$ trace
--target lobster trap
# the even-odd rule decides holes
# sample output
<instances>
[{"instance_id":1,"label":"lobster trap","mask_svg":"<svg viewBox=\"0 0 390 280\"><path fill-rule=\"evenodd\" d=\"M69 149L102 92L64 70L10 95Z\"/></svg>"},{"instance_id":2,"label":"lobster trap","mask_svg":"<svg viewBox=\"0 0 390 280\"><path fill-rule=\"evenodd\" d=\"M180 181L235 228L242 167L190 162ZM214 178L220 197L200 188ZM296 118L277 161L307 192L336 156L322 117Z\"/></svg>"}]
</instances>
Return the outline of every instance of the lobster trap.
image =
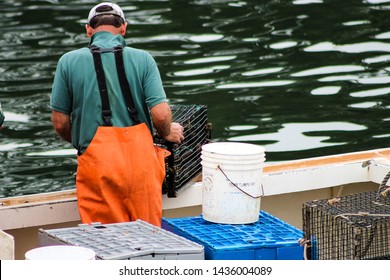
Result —
<instances>
[{"instance_id":1,"label":"lobster trap","mask_svg":"<svg viewBox=\"0 0 390 280\"><path fill-rule=\"evenodd\" d=\"M170 151L171 155L165 159L166 169L166 176L162 188L163 194L167 194L168 197L177 197L177 191L183 187L192 180L201 174L201 146L211 141L211 125L208 121L207 116L207 107L204 105L171 105L172 117L172 121L179 123L184 127L184 140L179 144L168 142L163 139L156 134L154 138L155 143L164 147Z\"/></svg>"},{"instance_id":2,"label":"lobster trap","mask_svg":"<svg viewBox=\"0 0 390 280\"><path fill-rule=\"evenodd\" d=\"M303 204L303 222L304 240L307 246L306 254L308 259L321 260L359 260L390 259L390 197L387 193L389 189L380 187L379 191L373 191L354 194L337 198L312 201Z\"/></svg>"}]
</instances>

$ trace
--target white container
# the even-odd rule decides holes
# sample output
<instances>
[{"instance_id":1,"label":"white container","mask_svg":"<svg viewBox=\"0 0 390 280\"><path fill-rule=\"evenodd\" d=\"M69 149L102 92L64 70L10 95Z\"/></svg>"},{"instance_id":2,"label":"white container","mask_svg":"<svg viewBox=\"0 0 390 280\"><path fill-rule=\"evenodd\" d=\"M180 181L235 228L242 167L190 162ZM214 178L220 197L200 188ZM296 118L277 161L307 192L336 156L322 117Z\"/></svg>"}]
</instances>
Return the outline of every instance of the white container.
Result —
<instances>
[{"instance_id":1,"label":"white container","mask_svg":"<svg viewBox=\"0 0 390 280\"><path fill-rule=\"evenodd\" d=\"M262 192L262 176L263 166L265 159L265 152L263 147L251 144L231 142L216 142L202 146L201 160L202 170L202 214L204 219L211 222L226 224L245 224L257 222L259 218Z\"/></svg>"},{"instance_id":2,"label":"white container","mask_svg":"<svg viewBox=\"0 0 390 280\"><path fill-rule=\"evenodd\" d=\"M95 260L96 256L95 252L91 249L77 246L63 245L57 245L53 246L49 246L39 247L26 252L25 257L26 260Z\"/></svg>"}]
</instances>

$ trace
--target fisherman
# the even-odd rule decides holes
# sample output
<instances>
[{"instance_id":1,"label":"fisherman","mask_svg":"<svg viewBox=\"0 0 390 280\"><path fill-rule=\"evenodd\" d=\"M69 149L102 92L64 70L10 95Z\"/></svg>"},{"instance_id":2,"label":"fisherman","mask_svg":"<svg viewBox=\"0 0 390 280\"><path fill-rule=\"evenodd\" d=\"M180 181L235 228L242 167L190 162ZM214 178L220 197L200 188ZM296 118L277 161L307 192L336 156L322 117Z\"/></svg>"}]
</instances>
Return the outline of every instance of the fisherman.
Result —
<instances>
[{"instance_id":1,"label":"fisherman","mask_svg":"<svg viewBox=\"0 0 390 280\"><path fill-rule=\"evenodd\" d=\"M79 212L83 223L99 222L104 223L126 222L140 219L161 227L162 209L162 186L165 176L165 167L164 158L169 155L168 151L154 145L152 136L153 126L161 137L170 142L179 143L184 139L183 128L179 123L172 122L172 114L166 98L158 68L155 61L150 54L145 51L126 46L124 38L127 26L123 10L116 4L105 2L95 6L90 10L86 27L86 34L91 38L89 46L63 54L58 62L51 95L52 120L55 131L65 140L71 143L78 151L78 164L76 182Z\"/></svg>"}]
</instances>

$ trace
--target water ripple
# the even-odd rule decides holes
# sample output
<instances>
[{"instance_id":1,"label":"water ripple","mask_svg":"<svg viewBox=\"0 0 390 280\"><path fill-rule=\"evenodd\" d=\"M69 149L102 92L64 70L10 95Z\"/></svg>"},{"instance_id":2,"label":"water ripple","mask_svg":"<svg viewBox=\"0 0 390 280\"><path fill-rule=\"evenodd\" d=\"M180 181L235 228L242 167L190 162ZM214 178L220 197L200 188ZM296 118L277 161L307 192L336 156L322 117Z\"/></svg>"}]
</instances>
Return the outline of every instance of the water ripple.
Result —
<instances>
[{"instance_id":1,"label":"water ripple","mask_svg":"<svg viewBox=\"0 0 390 280\"><path fill-rule=\"evenodd\" d=\"M230 66L228 65L216 65L208 68L202 68L186 70L182 71L178 71L173 73L173 76L193 76L209 74L217 72L220 70L222 70L230 68Z\"/></svg>"},{"instance_id":2,"label":"water ripple","mask_svg":"<svg viewBox=\"0 0 390 280\"><path fill-rule=\"evenodd\" d=\"M330 95L337 94L341 89L341 87L339 86L327 86L325 87L320 87L312 90L311 93L311 94L316 95Z\"/></svg>"},{"instance_id":3,"label":"water ripple","mask_svg":"<svg viewBox=\"0 0 390 280\"><path fill-rule=\"evenodd\" d=\"M368 90L352 92L351 91L350 96L355 97L372 97L385 95L390 93L390 87L385 87L387 88L381 88Z\"/></svg>"},{"instance_id":4,"label":"water ripple","mask_svg":"<svg viewBox=\"0 0 390 280\"><path fill-rule=\"evenodd\" d=\"M292 77L301 77L319 75L334 73L341 73L346 72L351 73L349 72L363 71L365 68L363 66L355 65L334 65L332 66L325 66L307 70L302 71L291 74Z\"/></svg>"},{"instance_id":5,"label":"water ripple","mask_svg":"<svg viewBox=\"0 0 390 280\"><path fill-rule=\"evenodd\" d=\"M208 63L226 61L233 60L238 56L214 56L212 57L207 57L191 59L183 62L185 63L183 64L197 64Z\"/></svg>"},{"instance_id":6,"label":"water ripple","mask_svg":"<svg viewBox=\"0 0 390 280\"><path fill-rule=\"evenodd\" d=\"M341 122L329 122L327 123L290 123L284 124L282 128L277 133L259 134L246 135L228 138L229 141L258 142L272 141L272 144L263 144L267 152L274 152L286 150L295 151L331 146L342 145L346 143L340 142L336 142L328 141L332 138L329 136L321 136L307 135L308 132L322 131L321 132L326 135L326 131L359 131L367 129L365 126L351 123Z\"/></svg>"},{"instance_id":7,"label":"water ripple","mask_svg":"<svg viewBox=\"0 0 390 280\"><path fill-rule=\"evenodd\" d=\"M365 42L352 44L338 45L331 42L322 42L305 48L304 51L309 52L324 52L335 51L347 53L353 53L376 52L390 52L390 43L378 42Z\"/></svg>"},{"instance_id":8,"label":"water ripple","mask_svg":"<svg viewBox=\"0 0 390 280\"><path fill-rule=\"evenodd\" d=\"M220 85L216 86L216 88L221 89L227 89L246 88L250 88L269 87L273 87L284 86L292 84L296 81L292 80L273 80L275 81L259 82L251 82L233 83Z\"/></svg>"},{"instance_id":9,"label":"water ripple","mask_svg":"<svg viewBox=\"0 0 390 280\"><path fill-rule=\"evenodd\" d=\"M242 73L243 76L252 76L263 75L267 74L276 73L281 71L285 68L281 67L274 67L272 68L268 68L253 70L245 72Z\"/></svg>"}]
</instances>

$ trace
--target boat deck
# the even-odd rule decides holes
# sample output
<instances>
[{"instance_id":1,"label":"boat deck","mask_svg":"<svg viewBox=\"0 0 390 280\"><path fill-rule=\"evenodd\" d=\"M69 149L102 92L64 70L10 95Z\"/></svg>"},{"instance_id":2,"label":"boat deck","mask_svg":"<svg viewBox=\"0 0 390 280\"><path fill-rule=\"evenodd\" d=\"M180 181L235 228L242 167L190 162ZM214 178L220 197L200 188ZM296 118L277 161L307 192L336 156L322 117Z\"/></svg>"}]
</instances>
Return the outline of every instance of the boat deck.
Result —
<instances>
[{"instance_id":1,"label":"boat deck","mask_svg":"<svg viewBox=\"0 0 390 280\"><path fill-rule=\"evenodd\" d=\"M262 182L264 195L261 199L261 209L301 229L301 214L303 202L324 198L335 197L352 193L376 189L390 171L390 148L368 151L305 159L286 162L264 163ZM77 225L80 221L77 206L76 190L67 190L56 192L30 195L0 199L0 229L5 232L0 237L0 241L10 235L15 238L16 258L23 258L25 251L34 247L36 240L25 240L27 236L31 236L31 232L37 232L39 228L56 228ZM163 197L163 217L182 217L201 214L202 200L202 177L198 176L186 186L180 189L176 198Z\"/></svg>"}]
</instances>

